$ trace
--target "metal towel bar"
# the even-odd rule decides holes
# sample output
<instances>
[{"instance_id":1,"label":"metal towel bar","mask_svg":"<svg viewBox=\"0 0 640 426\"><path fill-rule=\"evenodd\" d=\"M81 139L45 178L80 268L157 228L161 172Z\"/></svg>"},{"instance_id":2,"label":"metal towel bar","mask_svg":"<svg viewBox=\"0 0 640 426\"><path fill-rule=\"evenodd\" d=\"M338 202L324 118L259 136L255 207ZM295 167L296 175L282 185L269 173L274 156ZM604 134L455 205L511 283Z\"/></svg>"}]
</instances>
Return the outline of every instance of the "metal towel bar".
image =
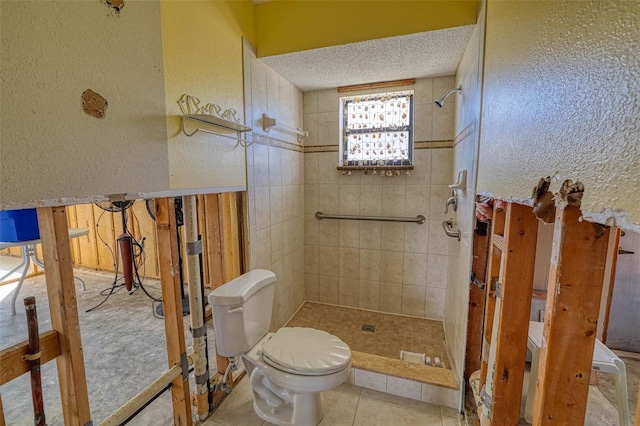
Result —
<instances>
[{"instance_id":1,"label":"metal towel bar","mask_svg":"<svg viewBox=\"0 0 640 426\"><path fill-rule=\"evenodd\" d=\"M347 215L343 215L325 214L319 211L315 212L315 216L318 220L325 219L333 219L356 220L381 221L390 222L407 222L411 223L424 224L426 220L425 216L421 215L417 215L416 217L399 217L377 216L365 216Z\"/></svg>"}]
</instances>

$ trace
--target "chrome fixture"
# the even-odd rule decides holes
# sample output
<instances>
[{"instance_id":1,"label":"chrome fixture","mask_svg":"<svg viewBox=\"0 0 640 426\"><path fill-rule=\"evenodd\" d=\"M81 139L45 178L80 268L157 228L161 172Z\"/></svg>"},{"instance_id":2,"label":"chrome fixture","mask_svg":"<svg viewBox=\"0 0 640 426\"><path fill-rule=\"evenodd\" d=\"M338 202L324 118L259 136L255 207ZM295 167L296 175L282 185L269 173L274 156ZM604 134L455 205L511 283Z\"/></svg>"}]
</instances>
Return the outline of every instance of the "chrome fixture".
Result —
<instances>
[{"instance_id":1,"label":"chrome fixture","mask_svg":"<svg viewBox=\"0 0 640 426\"><path fill-rule=\"evenodd\" d=\"M322 213L324 212L317 211L315 214L316 219L320 220L325 219L359 220L374 221L397 222L406 222L411 223L424 224L426 220L425 216L421 215L417 215L416 217L399 217L377 216L363 216L349 215L327 214Z\"/></svg>"},{"instance_id":2,"label":"chrome fixture","mask_svg":"<svg viewBox=\"0 0 640 426\"><path fill-rule=\"evenodd\" d=\"M454 190L451 197L447 199L444 212L446 215L448 212L449 206L452 205L453 207L453 212L457 211L458 198L457 195L456 191Z\"/></svg>"},{"instance_id":3,"label":"chrome fixture","mask_svg":"<svg viewBox=\"0 0 640 426\"><path fill-rule=\"evenodd\" d=\"M462 88L461 84L459 87L452 89L448 91L441 97L434 101L434 103L437 107L442 108L444 104L445 99L450 95L453 93L461 93Z\"/></svg>"},{"instance_id":4,"label":"chrome fixture","mask_svg":"<svg viewBox=\"0 0 640 426\"><path fill-rule=\"evenodd\" d=\"M461 238L461 230L458 228L456 232L453 229L453 223L451 219L442 222L442 225L445 232L447 236L454 238L457 238L459 242Z\"/></svg>"}]
</instances>

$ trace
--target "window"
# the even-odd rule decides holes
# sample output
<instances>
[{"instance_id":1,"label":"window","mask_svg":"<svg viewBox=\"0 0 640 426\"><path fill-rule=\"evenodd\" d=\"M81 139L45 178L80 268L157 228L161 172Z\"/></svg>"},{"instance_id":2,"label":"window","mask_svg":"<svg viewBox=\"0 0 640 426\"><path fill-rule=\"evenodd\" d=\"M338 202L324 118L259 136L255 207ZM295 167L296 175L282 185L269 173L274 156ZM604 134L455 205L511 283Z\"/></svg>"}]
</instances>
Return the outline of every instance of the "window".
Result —
<instances>
[{"instance_id":1,"label":"window","mask_svg":"<svg viewBox=\"0 0 640 426\"><path fill-rule=\"evenodd\" d=\"M413 91L396 92L346 97L340 98L341 104L341 141L340 166L381 166L388 167L412 165L413 149Z\"/></svg>"}]
</instances>

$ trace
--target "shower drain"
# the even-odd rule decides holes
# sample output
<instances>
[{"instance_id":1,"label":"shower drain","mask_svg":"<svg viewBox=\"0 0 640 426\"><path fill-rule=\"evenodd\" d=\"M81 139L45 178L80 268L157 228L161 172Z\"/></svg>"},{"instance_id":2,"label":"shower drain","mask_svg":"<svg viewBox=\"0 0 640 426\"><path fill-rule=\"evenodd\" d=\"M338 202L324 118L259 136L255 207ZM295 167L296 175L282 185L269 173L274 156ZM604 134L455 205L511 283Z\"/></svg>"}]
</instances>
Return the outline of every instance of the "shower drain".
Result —
<instances>
[{"instance_id":1,"label":"shower drain","mask_svg":"<svg viewBox=\"0 0 640 426\"><path fill-rule=\"evenodd\" d=\"M371 324L363 324L362 329L362 331L369 332L374 332L375 330L375 325Z\"/></svg>"}]
</instances>

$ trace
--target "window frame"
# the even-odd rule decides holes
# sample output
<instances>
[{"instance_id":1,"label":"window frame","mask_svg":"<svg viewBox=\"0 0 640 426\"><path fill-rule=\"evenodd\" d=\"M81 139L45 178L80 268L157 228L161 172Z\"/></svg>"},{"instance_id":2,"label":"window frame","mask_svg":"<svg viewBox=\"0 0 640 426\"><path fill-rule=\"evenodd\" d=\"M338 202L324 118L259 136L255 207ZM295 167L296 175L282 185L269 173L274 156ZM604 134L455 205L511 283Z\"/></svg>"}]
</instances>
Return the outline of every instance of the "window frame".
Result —
<instances>
[{"instance_id":1,"label":"window frame","mask_svg":"<svg viewBox=\"0 0 640 426\"><path fill-rule=\"evenodd\" d=\"M413 89L396 91L382 92L367 94L354 95L339 98L339 169L348 168L378 168L391 169L396 168L400 169L413 168L414 153L415 121L415 94ZM361 100L369 101L389 97L409 97L409 124L395 129L390 127L349 130L347 132L348 120L348 108L349 104ZM370 134L386 132L397 132L399 131L408 132L407 151L407 159L393 160L376 160L372 159L356 160L348 160L348 154L349 144L348 137L355 134Z\"/></svg>"}]
</instances>

